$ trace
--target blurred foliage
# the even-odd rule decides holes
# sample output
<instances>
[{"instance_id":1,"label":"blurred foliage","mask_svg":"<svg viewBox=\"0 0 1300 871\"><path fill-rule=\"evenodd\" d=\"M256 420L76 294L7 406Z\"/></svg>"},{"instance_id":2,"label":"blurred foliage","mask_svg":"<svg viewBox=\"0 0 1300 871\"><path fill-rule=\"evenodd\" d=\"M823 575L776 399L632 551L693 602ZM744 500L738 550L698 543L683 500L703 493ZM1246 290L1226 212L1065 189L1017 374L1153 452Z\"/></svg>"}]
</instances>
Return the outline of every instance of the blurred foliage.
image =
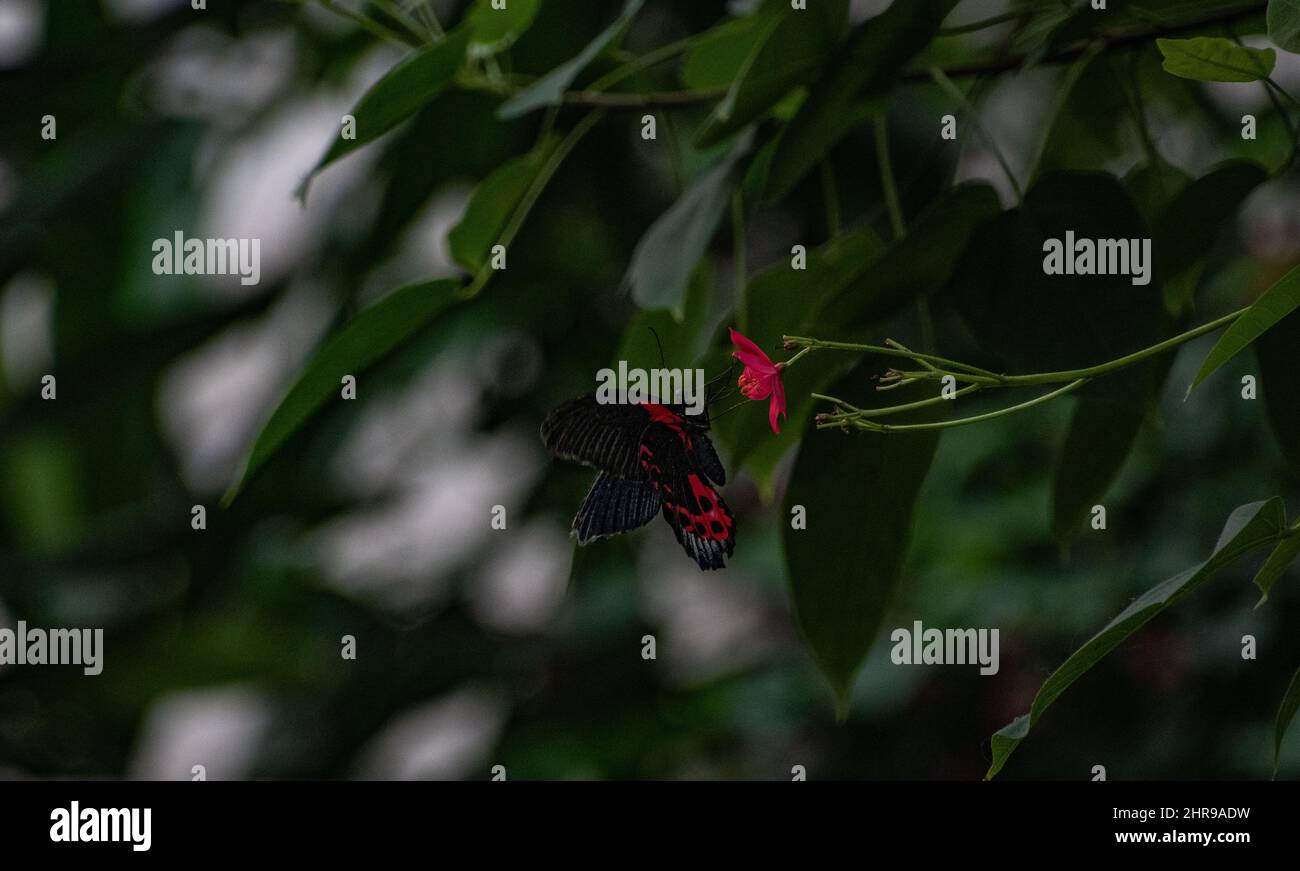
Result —
<instances>
[{"instance_id":1,"label":"blurred foliage","mask_svg":"<svg viewBox=\"0 0 1300 871\"><path fill-rule=\"evenodd\" d=\"M1300 775L1300 742L1283 734L1296 709L1300 594L1280 520L1237 562L1240 505L1293 503L1300 451L1295 352L1299 218L1294 170L1299 78L1294 0L1112 0L1101 13L1082 0L807 0L593 2L412 0L207 0L23 0L0 50L0 585L0 625L104 627L106 668L0 666L0 775L189 777L199 763L214 777L487 777L500 764L511 778L787 778L798 764L813 778L980 778L991 761L1009 777L1084 779L1101 763L1111 779L1268 777ZM1118 357L1261 299L1197 372L1214 336L1024 413L928 436L818 431L813 391L869 402L886 360L818 352L785 374L790 414L775 437L758 402L724 414L714 427L739 525L737 554L723 573L699 574L660 525L576 550L564 535L590 473L543 456L536 429L549 408L586 391L609 361L726 370L732 325L779 358L782 335L906 345L1001 372L1052 371ZM1157 270L1149 287L1118 277L1043 279L1041 240L1069 229L1098 238L1153 238ZM891 665L888 627L998 627L1002 670ZM185 237L261 238L262 280L152 273L152 242ZM1021 732L989 736L1033 706L1035 735L1007 759ZM1260 608L1250 578L1274 541ZM1086 524L1093 502L1107 506L1105 531ZM808 530L790 529L793 506L807 508ZM1243 376L1259 380L1259 399L1243 398ZM489 526L495 505L507 509L507 530ZM1241 657L1245 634L1258 638L1257 659Z\"/></svg>"}]
</instances>

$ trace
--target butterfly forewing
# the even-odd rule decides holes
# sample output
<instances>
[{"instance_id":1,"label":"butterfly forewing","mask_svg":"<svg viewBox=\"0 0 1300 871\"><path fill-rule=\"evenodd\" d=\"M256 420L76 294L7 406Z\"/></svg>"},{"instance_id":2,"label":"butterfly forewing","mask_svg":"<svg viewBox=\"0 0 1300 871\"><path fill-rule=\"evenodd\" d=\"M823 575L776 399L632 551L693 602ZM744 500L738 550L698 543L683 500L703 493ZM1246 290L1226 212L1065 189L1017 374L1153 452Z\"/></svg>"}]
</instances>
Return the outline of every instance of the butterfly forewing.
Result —
<instances>
[{"instance_id":1,"label":"butterfly forewing","mask_svg":"<svg viewBox=\"0 0 1300 871\"><path fill-rule=\"evenodd\" d=\"M637 457L637 446L650 420L644 408L638 405L597 403L594 393L568 402L555 409L542 424L541 435L546 448L559 457L577 461L624 478L641 477Z\"/></svg>"}]
</instances>

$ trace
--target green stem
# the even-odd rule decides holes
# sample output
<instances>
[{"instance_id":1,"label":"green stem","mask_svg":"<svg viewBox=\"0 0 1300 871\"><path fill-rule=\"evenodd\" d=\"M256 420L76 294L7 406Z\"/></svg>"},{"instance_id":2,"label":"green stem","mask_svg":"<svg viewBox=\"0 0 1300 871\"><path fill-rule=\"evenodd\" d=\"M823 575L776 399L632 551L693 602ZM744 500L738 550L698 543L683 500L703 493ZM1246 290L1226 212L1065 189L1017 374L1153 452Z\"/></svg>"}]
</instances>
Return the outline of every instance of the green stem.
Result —
<instances>
[{"instance_id":1,"label":"green stem","mask_svg":"<svg viewBox=\"0 0 1300 871\"><path fill-rule=\"evenodd\" d=\"M440 23L437 17L436 11L431 6L430 0L420 0L420 2L414 7L418 16L425 22L430 32L436 39L440 39L445 36L445 32Z\"/></svg>"},{"instance_id":2,"label":"green stem","mask_svg":"<svg viewBox=\"0 0 1300 871\"><path fill-rule=\"evenodd\" d=\"M378 38L391 42L404 48L411 48L412 40L371 19L352 10L337 4L331 0L320 0L322 6L335 14L347 19ZM301 4L307 0L294 0Z\"/></svg>"},{"instance_id":3,"label":"green stem","mask_svg":"<svg viewBox=\"0 0 1300 871\"><path fill-rule=\"evenodd\" d=\"M592 83L588 90L595 92L604 91L613 86L636 74L687 51L699 42L699 34L651 51L619 67Z\"/></svg>"},{"instance_id":4,"label":"green stem","mask_svg":"<svg viewBox=\"0 0 1300 871\"><path fill-rule=\"evenodd\" d=\"M805 347L788 360L776 364L778 369L782 369L786 368L807 354L811 353L812 349L813 348Z\"/></svg>"},{"instance_id":5,"label":"green stem","mask_svg":"<svg viewBox=\"0 0 1300 871\"><path fill-rule=\"evenodd\" d=\"M941 28L938 32L938 36L954 36L974 32L991 27L1014 21L1027 14L1023 11L1012 11L964 24Z\"/></svg>"},{"instance_id":6,"label":"green stem","mask_svg":"<svg viewBox=\"0 0 1300 871\"><path fill-rule=\"evenodd\" d=\"M1024 197L1022 188L1006 159L994 139L983 126L974 107L964 94L939 67L931 67L930 74L935 83L963 108L964 112L981 135L993 153L1016 195L1018 202L1023 202Z\"/></svg>"},{"instance_id":7,"label":"green stem","mask_svg":"<svg viewBox=\"0 0 1300 871\"><path fill-rule=\"evenodd\" d=\"M792 344L813 349L842 350L909 358L921 363L928 362L949 369L959 369L983 378L999 386L1029 386L1095 378L1135 364L1232 323L1250 308L1245 307L1128 355L1093 366L1077 369L1019 375L998 374L952 360L895 348L884 348L873 345L829 341L806 337L786 336L784 340ZM933 378L946 373L925 372L905 374L922 378Z\"/></svg>"},{"instance_id":8,"label":"green stem","mask_svg":"<svg viewBox=\"0 0 1300 871\"><path fill-rule=\"evenodd\" d=\"M566 157L578 143L604 116L604 112L596 111L585 116L558 145L555 150L543 165L522 199L512 214L497 243L508 248L521 228L529 213ZM481 267L471 283L460 292L461 298L472 298L482 291L495 272L489 261Z\"/></svg>"},{"instance_id":9,"label":"green stem","mask_svg":"<svg viewBox=\"0 0 1300 871\"><path fill-rule=\"evenodd\" d=\"M956 391L950 398L941 395L898 405L874 409L859 409L839 399L815 393L811 394L812 398L826 401L849 408L851 413L842 415L828 415L826 420L844 421L859 418L872 418L911 411L953 401L955 398L985 389L985 385L973 384Z\"/></svg>"},{"instance_id":10,"label":"green stem","mask_svg":"<svg viewBox=\"0 0 1300 871\"><path fill-rule=\"evenodd\" d=\"M906 233L906 229L900 203L891 163L888 141L887 118L883 111L874 118L875 143L882 186L890 220L894 240L902 238Z\"/></svg>"},{"instance_id":11,"label":"green stem","mask_svg":"<svg viewBox=\"0 0 1300 871\"><path fill-rule=\"evenodd\" d=\"M1246 307L1136 352L1095 366L1078 369L1016 376L1003 376L1004 383L1010 386L1056 383L1076 379L1090 379L1104 375L1137 363L1232 323L1250 308Z\"/></svg>"},{"instance_id":12,"label":"green stem","mask_svg":"<svg viewBox=\"0 0 1300 871\"><path fill-rule=\"evenodd\" d=\"M862 429L880 432L896 432L947 429L968 425L1002 417L1040 405L1076 390L1088 383L1090 379L1080 378L1054 390L1026 402L982 414L964 418L928 423L896 425L874 424L868 421L852 419L839 423L824 422L817 425L819 429L835 428L847 423Z\"/></svg>"},{"instance_id":13,"label":"green stem","mask_svg":"<svg viewBox=\"0 0 1300 871\"><path fill-rule=\"evenodd\" d=\"M957 369L996 381L1000 381L1004 377L985 369L940 357L896 348L862 344L822 340L815 338L784 335L782 341L813 350L843 350L878 354L884 356L909 359L921 362L928 362L947 369Z\"/></svg>"},{"instance_id":14,"label":"green stem","mask_svg":"<svg viewBox=\"0 0 1300 871\"><path fill-rule=\"evenodd\" d=\"M429 31L413 18L405 9L401 8L395 0L371 0L377 7L395 21L402 25L413 36L422 43L428 41L431 35Z\"/></svg>"}]
</instances>

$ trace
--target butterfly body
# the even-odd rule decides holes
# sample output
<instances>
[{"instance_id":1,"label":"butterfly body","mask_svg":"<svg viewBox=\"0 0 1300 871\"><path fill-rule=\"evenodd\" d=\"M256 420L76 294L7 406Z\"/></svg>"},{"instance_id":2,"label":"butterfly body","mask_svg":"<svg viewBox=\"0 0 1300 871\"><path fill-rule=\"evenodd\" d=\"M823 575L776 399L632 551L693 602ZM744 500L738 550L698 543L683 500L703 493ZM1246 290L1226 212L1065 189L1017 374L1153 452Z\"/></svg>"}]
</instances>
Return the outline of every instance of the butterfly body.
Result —
<instances>
[{"instance_id":1,"label":"butterfly body","mask_svg":"<svg viewBox=\"0 0 1300 871\"><path fill-rule=\"evenodd\" d=\"M574 520L572 530L580 544L642 527L660 513L685 551L703 569L725 568L725 558L734 552L736 521L715 486L725 484L725 471L709 439L708 411L688 415L682 405L663 403L599 403L593 393L560 405L542 423L541 434L544 444L554 455L596 468L599 472Z\"/></svg>"}]
</instances>

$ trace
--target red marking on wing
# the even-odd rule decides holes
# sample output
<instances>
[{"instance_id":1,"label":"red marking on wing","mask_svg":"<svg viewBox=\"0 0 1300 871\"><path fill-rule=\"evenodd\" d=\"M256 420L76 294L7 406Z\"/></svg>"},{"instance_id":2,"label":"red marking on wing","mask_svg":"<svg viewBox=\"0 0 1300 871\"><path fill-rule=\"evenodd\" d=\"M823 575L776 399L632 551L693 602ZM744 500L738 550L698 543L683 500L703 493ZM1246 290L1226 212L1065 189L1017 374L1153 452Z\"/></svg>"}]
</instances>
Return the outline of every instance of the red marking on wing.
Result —
<instances>
[{"instance_id":1,"label":"red marking on wing","mask_svg":"<svg viewBox=\"0 0 1300 871\"><path fill-rule=\"evenodd\" d=\"M734 521L722 508L718 494L696 474L690 473L687 478L700 513L694 514L687 512L694 526L686 530L700 537L722 541L731 537Z\"/></svg>"},{"instance_id":2,"label":"red marking on wing","mask_svg":"<svg viewBox=\"0 0 1300 871\"><path fill-rule=\"evenodd\" d=\"M683 418L665 406L655 403L644 403L643 406L647 411L652 421L666 426L678 435L683 444L688 450L691 446L691 440L682 427Z\"/></svg>"},{"instance_id":3,"label":"red marking on wing","mask_svg":"<svg viewBox=\"0 0 1300 871\"><path fill-rule=\"evenodd\" d=\"M732 537L734 524L732 517L723 509L720 499L715 490L701 480L699 476L692 473L686 477L691 489L690 497L694 502L695 510L674 500L671 488L656 484L660 489L665 505L677 516L677 523L684 533L707 539L726 541Z\"/></svg>"}]
</instances>

